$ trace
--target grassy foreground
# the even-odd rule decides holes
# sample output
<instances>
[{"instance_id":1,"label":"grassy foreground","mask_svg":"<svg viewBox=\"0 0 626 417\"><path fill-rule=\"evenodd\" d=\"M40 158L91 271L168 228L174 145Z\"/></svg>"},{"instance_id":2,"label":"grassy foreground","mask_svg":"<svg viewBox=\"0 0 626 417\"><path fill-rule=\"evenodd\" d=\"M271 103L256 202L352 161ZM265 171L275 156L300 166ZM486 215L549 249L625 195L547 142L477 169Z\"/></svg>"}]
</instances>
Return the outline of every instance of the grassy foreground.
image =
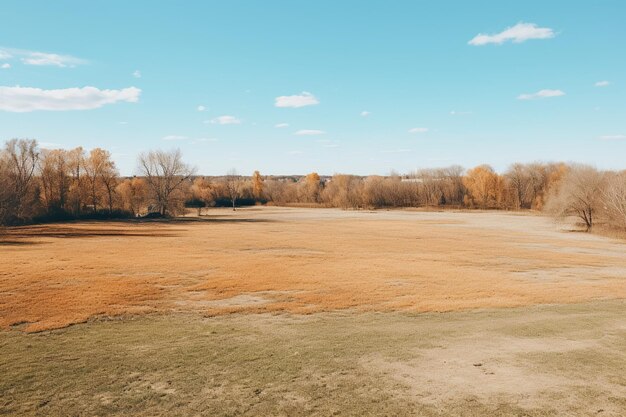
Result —
<instances>
[{"instance_id":1,"label":"grassy foreground","mask_svg":"<svg viewBox=\"0 0 626 417\"><path fill-rule=\"evenodd\" d=\"M612 301L562 306L544 306L467 312L411 314L405 313L322 313L305 316L285 314L235 315L204 318L194 314L155 315L90 322L48 332L28 334L16 329L0 332L0 415L99 415L180 416L342 415L503 416L589 415L616 416L626 414L626 301Z\"/></svg>"}]
</instances>

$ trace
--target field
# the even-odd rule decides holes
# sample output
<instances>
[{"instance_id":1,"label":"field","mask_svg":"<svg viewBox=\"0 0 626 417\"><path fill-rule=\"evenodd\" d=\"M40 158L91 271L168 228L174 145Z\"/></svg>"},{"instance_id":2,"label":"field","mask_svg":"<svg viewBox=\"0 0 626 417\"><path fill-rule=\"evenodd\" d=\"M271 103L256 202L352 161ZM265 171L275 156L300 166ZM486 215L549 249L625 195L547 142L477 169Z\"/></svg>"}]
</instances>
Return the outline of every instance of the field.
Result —
<instances>
[{"instance_id":1,"label":"field","mask_svg":"<svg viewBox=\"0 0 626 417\"><path fill-rule=\"evenodd\" d=\"M145 221L64 223L9 229L0 244L0 414L29 415L286 415L531 415L624 415L626 411L626 247L621 241L568 231L542 216L498 212L344 211L327 209L251 208L236 211L212 209L207 216L181 218L170 221Z\"/></svg>"}]
</instances>

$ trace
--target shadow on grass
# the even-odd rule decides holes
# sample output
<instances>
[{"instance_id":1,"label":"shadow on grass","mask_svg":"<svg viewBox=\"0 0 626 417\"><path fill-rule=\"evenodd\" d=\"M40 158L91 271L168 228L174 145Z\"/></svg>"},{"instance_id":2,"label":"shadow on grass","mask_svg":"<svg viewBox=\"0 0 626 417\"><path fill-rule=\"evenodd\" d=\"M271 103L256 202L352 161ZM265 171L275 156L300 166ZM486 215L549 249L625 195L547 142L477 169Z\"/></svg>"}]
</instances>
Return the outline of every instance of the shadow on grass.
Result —
<instances>
[{"instance_id":1,"label":"shadow on grass","mask_svg":"<svg viewBox=\"0 0 626 417\"><path fill-rule=\"evenodd\" d=\"M0 240L0 246L16 247L42 243L33 241L32 238L48 237L53 238L109 237L149 237L164 238L179 237L183 229L160 229L158 225L180 225L204 223L214 224L258 223L271 222L271 220L261 219L209 217L204 216L200 218L196 217L162 218L156 219L123 219L96 221L92 220L86 221L75 220L69 222L12 227L5 229L5 235ZM125 230L123 226L138 226L141 230L133 229Z\"/></svg>"},{"instance_id":2,"label":"shadow on grass","mask_svg":"<svg viewBox=\"0 0 626 417\"><path fill-rule=\"evenodd\" d=\"M31 245L35 244L39 244L40 242L23 241L9 240L0 240L0 247L4 246L11 247L13 246L16 247Z\"/></svg>"}]
</instances>

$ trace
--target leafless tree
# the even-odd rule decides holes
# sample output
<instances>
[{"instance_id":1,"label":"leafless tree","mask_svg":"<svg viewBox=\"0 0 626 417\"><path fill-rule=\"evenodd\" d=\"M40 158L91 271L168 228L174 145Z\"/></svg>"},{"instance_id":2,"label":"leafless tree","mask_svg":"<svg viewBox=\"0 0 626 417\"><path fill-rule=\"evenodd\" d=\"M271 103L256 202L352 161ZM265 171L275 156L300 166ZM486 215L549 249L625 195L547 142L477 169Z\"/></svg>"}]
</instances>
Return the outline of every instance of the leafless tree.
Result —
<instances>
[{"instance_id":1,"label":"leafless tree","mask_svg":"<svg viewBox=\"0 0 626 417\"><path fill-rule=\"evenodd\" d=\"M118 172L109 152L100 148L96 148L90 151L89 157L84 161L84 168L89 187L93 212L97 212L98 203L106 197L109 213L113 212L113 195L117 184Z\"/></svg>"},{"instance_id":2,"label":"leafless tree","mask_svg":"<svg viewBox=\"0 0 626 417\"><path fill-rule=\"evenodd\" d=\"M226 189L228 196L232 203L232 208L234 212L236 209L236 202L238 198L240 198L243 186L243 182L241 177L235 169L230 169L227 173L224 180L225 189Z\"/></svg>"},{"instance_id":3,"label":"leafless tree","mask_svg":"<svg viewBox=\"0 0 626 417\"><path fill-rule=\"evenodd\" d=\"M616 226L622 228L626 228L626 171L620 172L622 173L613 174L608 178L606 186L602 193L602 202L607 211L607 214L610 222Z\"/></svg>"},{"instance_id":4,"label":"leafless tree","mask_svg":"<svg viewBox=\"0 0 626 417\"><path fill-rule=\"evenodd\" d=\"M600 198L603 192L604 182L604 176L594 168L590 166L577 164L570 166L569 170L563 179L557 192L550 196L547 205L546 209L557 217L575 216L582 220L588 231L593 227L600 202Z\"/></svg>"},{"instance_id":5,"label":"leafless tree","mask_svg":"<svg viewBox=\"0 0 626 417\"><path fill-rule=\"evenodd\" d=\"M27 219L32 213L33 201L35 197L33 191L33 187L35 171L39 157L38 146L36 140L26 139L13 139L6 142L4 150L3 150L6 181L4 198L9 200L4 202L5 208L5 216L13 218L16 222L21 222Z\"/></svg>"},{"instance_id":6,"label":"leafless tree","mask_svg":"<svg viewBox=\"0 0 626 417\"><path fill-rule=\"evenodd\" d=\"M181 191L183 184L194 174L194 169L190 166L183 162L180 150L167 151L158 150L140 154L138 161L141 174L144 176L153 198L159 210L162 215L168 215L174 202L177 192Z\"/></svg>"}]
</instances>

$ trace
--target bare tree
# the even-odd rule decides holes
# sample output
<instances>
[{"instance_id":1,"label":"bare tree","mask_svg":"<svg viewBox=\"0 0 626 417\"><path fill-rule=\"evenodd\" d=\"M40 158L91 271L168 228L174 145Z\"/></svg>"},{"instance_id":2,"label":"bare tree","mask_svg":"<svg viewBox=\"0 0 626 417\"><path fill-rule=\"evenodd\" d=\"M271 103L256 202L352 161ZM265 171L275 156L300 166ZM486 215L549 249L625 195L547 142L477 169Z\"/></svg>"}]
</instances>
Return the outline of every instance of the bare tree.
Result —
<instances>
[{"instance_id":1,"label":"bare tree","mask_svg":"<svg viewBox=\"0 0 626 417\"><path fill-rule=\"evenodd\" d=\"M89 186L92 208L95 213L100 202L103 198L107 198L109 214L113 212L113 196L117 182L118 173L114 162L111 158L110 152L99 148L96 148L90 151L89 157L85 160L84 167Z\"/></svg>"},{"instance_id":2,"label":"bare tree","mask_svg":"<svg viewBox=\"0 0 626 417\"><path fill-rule=\"evenodd\" d=\"M140 170L145 179L160 213L164 216L168 214L175 199L177 192L180 192L183 185L194 173L194 169L183 162L180 150L167 151L158 150L140 154L138 161Z\"/></svg>"},{"instance_id":3,"label":"bare tree","mask_svg":"<svg viewBox=\"0 0 626 417\"><path fill-rule=\"evenodd\" d=\"M572 165L563 179L557 192L550 196L547 205L546 209L554 215L558 217L575 216L582 220L588 232L593 227L595 220L595 215L598 210L601 196L603 192L604 180L604 176L593 167L585 165Z\"/></svg>"},{"instance_id":4,"label":"bare tree","mask_svg":"<svg viewBox=\"0 0 626 417\"><path fill-rule=\"evenodd\" d=\"M8 159L4 151L0 151L0 235L4 229L3 230L3 225L7 224L10 216L11 206L11 199L9 173L9 168Z\"/></svg>"},{"instance_id":5,"label":"bare tree","mask_svg":"<svg viewBox=\"0 0 626 417\"><path fill-rule=\"evenodd\" d=\"M71 183L68 174L67 151L60 149L51 150L43 149L39 164L39 176L41 184L42 198L44 206L49 214L62 212L65 208Z\"/></svg>"},{"instance_id":6,"label":"bare tree","mask_svg":"<svg viewBox=\"0 0 626 417\"><path fill-rule=\"evenodd\" d=\"M608 180L605 188L602 193L602 201L607 213L610 222L614 225L621 228L626 228L626 171L620 173L611 175Z\"/></svg>"},{"instance_id":7,"label":"bare tree","mask_svg":"<svg viewBox=\"0 0 626 417\"><path fill-rule=\"evenodd\" d=\"M529 208L532 204L533 199L531 195L531 178L528 170L526 166L520 163L516 163L511 165L505 175L507 181L508 187L513 199L513 205L518 209L525 208Z\"/></svg>"},{"instance_id":8,"label":"bare tree","mask_svg":"<svg viewBox=\"0 0 626 417\"><path fill-rule=\"evenodd\" d=\"M67 152L66 156L69 174L70 176L70 186L68 194L68 205L72 210L74 215L79 215L82 209L83 203L85 202L88 195L87 183L85 173L85 163L86 161L85 152L82 147L78 147Z\"/></svg>"},{"instance_id":9,"label":"bare tree","mask_svg":"<svg viewBox=\"0 0 626 417\"><path fill-rule=\"evenodd\" d=\"M33 193L33 180L39 156L38 146L36 140L26 139L13 139L6 142L3 153L4 155L5 173L7 181L4 197L9 199L5 203L5 216L12 217L16 222L21 222L27 219L32 213L33 200L35 197Z\"/></svg>"},{"instance_id":10,"label":"bare tree","mask_svg":"<svg viewBox=\"0 0 626 417\"><path fill-rule=\"evenodd\" d=\"M234 168L228 171L228 172L225 178L225 183L224 183L228 196L232 203L232 208L234 212L236 209L236 200L240 197L242 189L243 183L241 177Z\"/></svg>"}]
</instances>

